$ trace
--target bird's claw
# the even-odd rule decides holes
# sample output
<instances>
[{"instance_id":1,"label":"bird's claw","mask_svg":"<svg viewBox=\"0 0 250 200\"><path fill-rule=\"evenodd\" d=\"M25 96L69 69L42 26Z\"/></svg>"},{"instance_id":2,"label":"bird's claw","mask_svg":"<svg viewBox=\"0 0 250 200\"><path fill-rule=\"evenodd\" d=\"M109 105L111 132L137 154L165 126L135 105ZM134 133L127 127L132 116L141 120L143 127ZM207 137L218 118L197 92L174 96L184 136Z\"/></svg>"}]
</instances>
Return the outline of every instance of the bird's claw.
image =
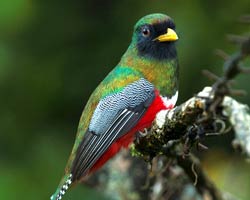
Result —
<instances>
[{"instance_id":1,"label":"bird's claw","mask_svg":"<svg viewBox=\"0 0 250 200\"><path fill-rule=\"evenodd\" d=\"M143 131L138 131L138 133L140 137L145 137L148 133L148 131L145 127Z\"/></svg>"}]
</instances>

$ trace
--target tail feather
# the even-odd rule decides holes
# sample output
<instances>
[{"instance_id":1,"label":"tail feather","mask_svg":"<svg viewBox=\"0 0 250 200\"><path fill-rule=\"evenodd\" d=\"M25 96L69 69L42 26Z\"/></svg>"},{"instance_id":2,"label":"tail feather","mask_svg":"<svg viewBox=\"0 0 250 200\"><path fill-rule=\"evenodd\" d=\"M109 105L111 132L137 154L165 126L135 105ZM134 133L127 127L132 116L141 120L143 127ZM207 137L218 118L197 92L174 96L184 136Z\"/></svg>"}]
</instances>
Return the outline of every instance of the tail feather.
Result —
<instances>
[{"instance_id":1,"label":"tail feather","mask_svg":"<svg viewBox=\"0 0 250 200\"><path fill-rule=\"evenodd\" d=\"M72 174L68 174L70 175L65 175L61 182L60 183L56 191L50 198L50 200L61 200L64 195L72 183Z\"/></svg>"}]
</instances>

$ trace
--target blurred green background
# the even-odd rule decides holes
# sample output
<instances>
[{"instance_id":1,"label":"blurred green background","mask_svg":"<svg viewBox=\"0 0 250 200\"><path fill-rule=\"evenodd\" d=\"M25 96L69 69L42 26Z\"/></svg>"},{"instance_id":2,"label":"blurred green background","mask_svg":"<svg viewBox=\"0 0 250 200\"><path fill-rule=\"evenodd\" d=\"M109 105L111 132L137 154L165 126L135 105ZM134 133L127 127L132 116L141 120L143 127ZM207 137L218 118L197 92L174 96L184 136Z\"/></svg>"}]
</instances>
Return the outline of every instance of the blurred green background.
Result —
<instances>
[{"instance_id":1,"label":"blurred green background","mask_svg":"<svg viewBox=\"0 0 250 200\"><path fill-rule=\"evenodd\" d=\"M221 48L231 53L237 48L226 41L225 36L228 32L237 34L248 32L250 27L237 22L238 17L242 14L250 13L249 0L227 0L215 1L191 0L187 1L181 0L147 0L93 1L75 0L70 1L62 0L0 0L0 156L0 199L9 200L15 199L38 200L48 199L55 189L61 176L73 144L78 123L82 110L91 92L118 61L130 42L133 26L140 17L153 12L160 12L168 14L175 20L179 37L178 50L181 68L180 73L180 96L178 103L183 102L205 86L212 83L201 75L201 69L209 69L219 74L222 70L222 60L214 55L214 49ZM212 138L209 144L210 150L202 155L206 169L215 182L222 190L227 191L242 199L250 199L250 165L246 164L243 157L233 152L230 145L230 136ZM67 199L96 199L103 195L79 185L67 194ZM246 74L237 78L237 82L235 87L244 89L249 92L249 78ZM236 98L245 103L249 103L250 96Z\"/></svg>"}]
</instances>

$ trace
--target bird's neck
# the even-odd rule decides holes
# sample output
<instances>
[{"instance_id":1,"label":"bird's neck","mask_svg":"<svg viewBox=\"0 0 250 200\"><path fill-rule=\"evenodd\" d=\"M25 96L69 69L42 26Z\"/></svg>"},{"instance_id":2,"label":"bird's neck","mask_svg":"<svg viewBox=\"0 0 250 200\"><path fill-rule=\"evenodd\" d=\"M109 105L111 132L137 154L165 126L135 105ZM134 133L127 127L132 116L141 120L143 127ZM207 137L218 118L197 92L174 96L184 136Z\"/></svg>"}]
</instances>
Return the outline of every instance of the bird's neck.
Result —
<instances>
[{"instance_id":1,"label":"bird's neck","mask_svg":"<svg viewBox=\"0 0 250 200\"><path fill-rule=\"evenodd\" d=\"M159 60L153 58L140 56L137 51L136 47L132 45L130 45L130 46L125 53L121 59L119 66L124 66L129 67L136 71L140 73L149 81L154 84L157 89L159 90L162 95L169 97L173 96L177 91L178 89L178 63L177 58L173 59Z\"/></svg>"}]
</instances>

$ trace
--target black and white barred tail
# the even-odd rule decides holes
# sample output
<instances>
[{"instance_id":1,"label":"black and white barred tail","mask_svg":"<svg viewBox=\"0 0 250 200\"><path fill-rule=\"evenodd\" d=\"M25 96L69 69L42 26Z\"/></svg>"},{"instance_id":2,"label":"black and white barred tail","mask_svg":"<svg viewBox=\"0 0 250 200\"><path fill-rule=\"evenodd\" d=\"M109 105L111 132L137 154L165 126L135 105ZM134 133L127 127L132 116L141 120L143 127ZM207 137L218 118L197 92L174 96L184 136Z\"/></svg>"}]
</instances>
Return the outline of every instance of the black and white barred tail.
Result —
<instances>
[{"instance_id":1,"label":"black and white barred tail","mask_svg":"<svg viewBox=\"0 0 250 200\"><path fill-rule=\"evenodd\" d=\"M61 200L64 195L68 189L69 187L72 183L72 174L70 174L61 187L57 189L56 193L51 196L50 199L51 200Z\"/></svg>"}]
</instances>

